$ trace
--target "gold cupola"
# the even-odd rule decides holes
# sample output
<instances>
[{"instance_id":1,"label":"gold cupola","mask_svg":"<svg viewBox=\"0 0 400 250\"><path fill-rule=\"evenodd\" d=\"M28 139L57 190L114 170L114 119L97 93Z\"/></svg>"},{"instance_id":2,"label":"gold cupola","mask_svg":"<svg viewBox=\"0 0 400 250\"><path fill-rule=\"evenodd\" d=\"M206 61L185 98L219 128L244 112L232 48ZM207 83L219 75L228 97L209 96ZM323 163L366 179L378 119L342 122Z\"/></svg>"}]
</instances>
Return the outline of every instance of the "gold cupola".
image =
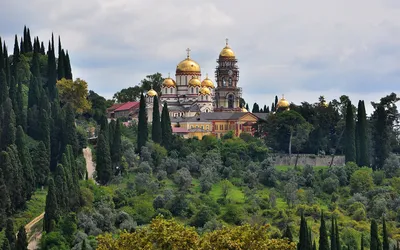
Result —
<instances>
[{"instance_id":1,"label":"gold cupola","mask_svg":"<svg viewBox=\"0 0 400 250\"><path fill-rule=\"evenodd\" d=\"M208 78L208 74L207 74L205 79L201 82L201 86L204 87L213 88L211 89L215 88L215 87L212 81Z\"/></svg>"},{"instance_id":2,"label":"gold cupola","mask_svg":"<svg viewBox=\"0 0 400 250\"><path fill-rule=\"evenodd\" d=\"M289 109L290 105L290 104L284 97L284 95L282 95L282 97L278 102L276 108L279 109Z\"/></svg>"},{"instance_id":3,"label":"gold cupola","mask_svg":"<svg viewBox=\"0 0 400 250\"><path fill-rule=\"evenodd\" d=\"M190 58L190 50L188 47L187 52L187 58L179 63L176 68L176 72L177 74L182 73L199 73L201 72L200 65L196 62Z\"/></svg>"},{"instance_id":4,"label":"gold cupola","mask_svg":"<svg viewBox=\"0 0 400 250\"><path fill-rule=\"evenodd\" d=\"M224 57L235 58L235 54L228 44L228 39L226 39L226 45L222 50L220 53L220 57Z\"/></svg>"},{"instance_id":5,"label":"gold cupola","mask_svg":"<svg viewBox=\"0 0 400 250\"><path fill-rule=\"evenodd\" d=\"M176 83L171 77L170 79L170 75L169 74L167 79L166 77L163 82L163 87L168 88L176 88Z\"/></svg>"},{"instance_id":6,"label":"gold cupola","mask_svg":"<svg viewBox=\"0 0 400 250\"><path fill-rule=\"evenodd\" d=\"M199 91L199 95L211 95L211 90L207 87L201 87Z\"/></svg>"},{"instance_id":7,"label":"gold cupola","mask_svg":"<svg viewBox=\"0 0 400 250\"><path fill-rule=\"evenodd\" d=\"M192 77L192 79L190 80L188 85L191 87L201 87L201 84L200 80L196 77Z\"/></svg>"},{"instance_id":8,"label":"gold cupola","mask_svg":"<svg viewBox=\"0 0 400 250\"><path fill-rule=\"evenodd\" d=\"M156 91L152 88L147 92L147 96L153 97L158 95Z\"/></svg>"}]
</instances>

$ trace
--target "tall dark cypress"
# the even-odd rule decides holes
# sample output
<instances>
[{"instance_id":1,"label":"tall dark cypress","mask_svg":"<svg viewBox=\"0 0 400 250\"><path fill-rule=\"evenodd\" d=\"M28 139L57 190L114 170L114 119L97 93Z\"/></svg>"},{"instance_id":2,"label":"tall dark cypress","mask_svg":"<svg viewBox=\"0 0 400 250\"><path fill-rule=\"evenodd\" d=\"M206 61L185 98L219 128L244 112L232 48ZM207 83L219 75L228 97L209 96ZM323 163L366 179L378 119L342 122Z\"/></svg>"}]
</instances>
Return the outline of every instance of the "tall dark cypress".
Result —
<instances>
[{"instance_id":1,"label":"tall dark cypress","mask_svg":"<svg viewBox=\"0 0 400 250\"><path fill-rule=\"evenodd\" d=\"M379 105L374 113L375 116L373 138L374 159L373 166L374 170L378 169L382 169L386 159L388 158L390 151L389 134L388 119L387 114L383 106Z\"/></svg>"},{"instance_id":2,"label":"tall dark cypress","mask_svg":"<svg viewBox=\"0 0 400 250\"><path fill-rule=\"evenodd\" d=\"M32 42L31 37L30 30L28 27L27 32L27 45L26 52L32 52L33 50Z\"/></svg>"},{"instance_id":3,"label":"tall dark cypress","mask_svg":"<svg viewBox=\"0 0 400 250\"><path fill-rule=\"evenodd\" d=\"M32 59L31 71L33 76L36 78L38 78L40 84L38 85L40 86L42 85L41 78L40 68L39 55L38 53L34 53Z\"/></svg>"},{"instance_id":4,"label":"tall dark cypress","mask_svg":"<svg viewBox=\"0 0 400 250\"><path fill-rule=\"evenodd\" d=\"M3 107L4 111L4 115L2 123L1 147L1 149L5 149L8 146L15 143L16 131L16 121L15 114L13 110L11 100L8 98L4 104Z\"/></svg>"},{"instance_id":5,"label":"tall dark cypress","mask_svg":"<svg viewBox=\"0 0 400 250\"><path fill-rule=\"evenodd\" d=\"M12 201L16 209L20 209L24 207L26 203L26 191L24 188L23 171L23 167L19 159L18 151L16 146L15 145L11 145L7 148L7 152L10 158L11 164L12 162L13 173L13 177L11 185L13 185L13 187L11 191L12 196L9 198L12 198Z\"/></svg>"},{"instance_id":6,"label":"tall dark cypress","mask_svg":"<svg viewBox=\"0 0 400 250\"><path fill-rule=\"evenodd\" d=\"M389 240L386 224L386 221L384 217L383 218L383 225L382 223L383 227L383 239L382 250L389 250L390 245Z\"/></svg>"},{"instance_id":7,"label":"tall dark cypress","mask_svg":"<svg viewBox=\"0 0 400 250\"><path fill-rule=\"evenodd\" d=\"M40 86L38 78L31 76L30 81L28 95L28 109L38 105L39 104L40 94Z\"/></svg>"},{"instance_id":8,"label":"tall dark cypress","mask_svg":"<svg viewBox=\"0 0 400 250\"><path fill-rule=\"evenodd\" d=\"M50 128L51 126L50 133L50 142L51 146L50 159L50 169L53 173L57 165L57 161L58 162L61 149L61 142L62 140L61 135L62 127L61 112L58 99L57 97L52 103L51 106L51 111Z\"/></svg>"},{"instance_id":9,"label":"tall dark cypress","mask_svg":"<svg viewBox=\"0 0 400 250\"><path fill-rule=\"evenodd\" d=\"M357 120L357 125L356 129L357 133L357 142L358 147L357 158L357 164L360 166L369 166L369 157L367 145L367 120L365 108L364 103L364 101L359 101L358 105Z\"/></svg>"},{"instance_id":10,"label":"tall dark cypress","mask_svg":"<svg viewBox=\"0 0 400 250\"><path fill-rule=\"evenodd\" d=\"M22 225L19 229L16 242L15 247L16 250L27 250L28 248L28 244L27 235L24 227Z\"/></svg>"},{"instance_id":11,"label":"tall dark cypress","mask_svg":"<svg viewBox=\"0 0 400 250\"><path fill-rule=\"evenodd\" d=\"M378 231L378 227L376 222L374 219L371 221L370 238L370 250L381 250L381 244L379 238Z\"/></svg>"},{"instance_id":12,"label":"tall dark cypress","mask_svg":"<svg viewBox=\"0 0 400 250\"><path fill-rule=\"evenodd\" d=\"M274 107L276 107L278 103L278 96L275 96Z\"/></svg>"},{"instance_id":13,"label":"tall dark cypress","mask_svg":"<svg viewBox=\"0 0 400 250\"><path fill-rule=\"evenodd\" d=\"M339 229L338 228L337 219L335 219L335 230L336 242L336 246L337 250L341 250L340 237Z\"/></svg>"},{"instance_id":14,"label":"tall dark cypress","mask_svg":"<svg viewBox=\"0 0 400 250\"><path fill-rule=\"evenodd\" d=\"M4 69L6 74L6 76L8 87L9 89L11 82L11 77L12 75L11 71L10 64L8 56L8 52L7 48L4 43L3 51L4 55L4 61L5 65Z\"/></svg>"},{"instance_id":15,"label":"tall dark cypress","mask_svg":"<svg viewBox=\"0 0 400 250\"><path fill-rule=\"evenodd\" d=\"M113 139L111 150L111 155L112 161L114 165L118 165L120 162L122 156L121 151L122 153L121 142L121 125L120 120L117 120L115 126L114 130Z\"/></svg>"},{"instance_id":16,"label":"tall dark cypress","mask_svg":"<svg viewBox=\"0 0 400 250\"><path fill-rule=\"evenodd\" d=\"M3 241L2 247L1 250L11 250L11 247L7 238L6 237Z\"/></svg>"},{"instance_id":17,"label":"tall dark cypress","mask_svg":"<svg viewBox=\"0 0 400 250\"><path fill-rule=\"evenodd\" d=\"M96 170L97 174L98 182L102 184L106 184L111 180L112 176L112 169L110 153L109 144L106 139L103 132L102 131L98 137L97 147L96 158Z\"/></svg>"},{"instance_id":18,"label":"tall dark cypress","mask_svg":"<svg viewBox=\"0 0 400 250\"><path fill-rule=\"evenodd\" d=\"M303 214L301 216L300 227L299 240L297 248L299 250L310 250L311 246L309 244L309 233L307 225L307 223Z\"/></svg>"},{"instance_id":19,"label":"tall dark cypress","mask_svg":"<svg viewBox=\"0 0 400 250\"><path fill-rule=\"evenodd\" d=\"M21 36L20 43L20 54L23 54L21 55L25 54L24 41L22 37Z\"/></svg>"},{"instance_id":20,"label":"tall dark cypress","mask_svg":"<svg viewBox=\"0 0 400 250\"><path fill-rule=\"evenodd\" d=\"M263 110L264 113L268 113L265 111L267 111L267 107L268 106L264 105Z\"/></svg>"},{"instance_id":21,"label":"tall dark cypress","mask_svg":"<svg viewBox=\"0 0 400 250\"><path fill-rule=\"evenodd\" d=\"M49 153L50 151L50 123L48 114L46 110L45 109L41 109L40 111L39 109L38 131L39 133L38 138L39 140L44 142L45 146Z\"/></svg>"},{"instance_id":22,"label":"tall dark cypress","mask_svg":"<svg viewBox=\"0 0 400 250\"><path fill-rule=\"evenodd\" d=\"M43 41L41 43L40 52L43 56L44 55L46 54L45 47Z\"/></svg>"},{"instance_id":23,"label":"tall dark cypress","mask_svg":"<svg viewBox=\"0 0 400 250\"><path fill-rule=\"evenodd\" d=\"M49 44L48 57L47 56L48 63L47 82L46 86L49 97L49 98L52 102L56 96L56 92L57 72L57 68L55 56L55 53L52 45Z\"/></svg>"},{"instance_id":24,"label":"tall dark cypress","mask_svg":"<svg viewBox=\"0 0 400 250\"><path fill-rule=\"evenodd\" d=\"M63 153L67 145L71 145L72 146L74 155L76 156L78 155L79 147L78 138L77 138L75 122L75 116L73 108L71 104L67 103L64 107L64 114L65 112L63 128L62 134L63 132L62 141L62 151Z\"/></svg>"},{"instance_id":25,"label":"tall dark cypress","mask_svg":"<svg viewBox=\"0 0 400 250\"><path fill-rule=\"evenodd\" d=\"M319 250L329 250L329 244L328 235L325 223L324 215L322 211L321 215L320 230L319 246Z\"/></svg>"},{"instance_id":26,"label":"tall dark cypress","mask_svg":"<svg viewBox=\"0 0 400 250\"><path fill-rule=\"evenodd\" d=\"M172 143L173 138L172 131L171 123L169 113L167 102L164 102L164 105L162 111L161 119L162 137L162 145L168 149Z\"/></svg>"},{"instance_id":27,"label":"tall dark cypress","mask_svg":"<svg viewBox=\"0 0 400 250\"><path fill-rule=\"evenodd\" d=\"M18 63L19 65L20 59L20 53L18 41L17 35L15 35L14 47L13 56L13 62L12 73L15 78L16 76L16 80L18 80L17 75Z\"/></svg>"},{"instance_id":28,"label":"tall dark cypress","mask_svg":"<svg viewBox=\"0 0 400 250\"><path fill-rule=\"evenodd\" d=\"M27 132L27 120L26 113L24 108L23 99L23 93L22 82L19 82L17 86L16 100L17 104L16 111L16 119L17 125L21 125L25 132L26 130Z\"/></svg>"},{"instance_id":29,"label":"tall dark cypress","mask_svg":"<svg viewBox=\"0 0 400 250\"><path fill-rule=\"evenodd\" d=\"M17 98L17 90L16 81L14 77L15 76L13 76L10 83L9 90L9 97L11 100L14 111L18 112L18 107Z\"/></svg>"},{"instance_id":30,"label":"tall dark cypress","mask_svg":"<svg viewBox=\"0 0 400 250\"><path fill-rule=\"evenodd\" d=\"M364 234L362 234L361 237L361 245L360 243L361 247L360 245L360 250L364 250L364 243L365 245L364 240Z\"/></svg>"},{"instance_id":31,"label":"tall dark cypress","mask_svg":"<svg viewBox=\"0 0 400 250\"><path fill-rule=\"evenodd\" d=\"M7 221L6 226L5 232L5 236L8 241L10 245L11 249L14 249L15 244L16 240L16 238L14 228L14 224L12 220L12 219L9 218Z\"/></svg>"},{"instance_id":32,"label":"tall dark cypress","mask_svg":"<svg viewBox=\"0 0 400 250\"><path fill-rule=\"evenodd\" d=\"M276 112L275 104L273 103L272 102L271 108L271 112Z\"/></svg>"},{"instance_id":33,"label":"tall dark cypress","mask_svg":"<svg viewBox=\"0 0 400 250\"><path fill-rule=\"evenodd\" d=\"M293 236L291 232L289 224L287 224L283 235L282 234L282 238L286 238L287 239L291 242L293 241Z\"/></svg>"},{"instance_id":34,"label":"tall dark cypress","mask_svg":"<svg viewBox=\"0 0 400 250\"><path fill-rule=\"evenodd\" d=\"M159 105L158 96L154 96L153 106L152 129L152 140L155 142L160 144L162 139L162 134L161 125L160 114Z\"/></svg>"},{"instance_id":35,"label":"tall dark cypress","mask_svg":"<svg viewBox=\"0 0 400 250\"><path fill-rule=\"evenodd\" d=\"M38 186L42 186L46 184L46 179L49 173L49 165L50 165L48 152L46 147L44 143L42 141L38 144L37 148L34 149L32 161L35 176L35 180Z\"/></svg>"},{"instance_id":36,"label":"tall dark cypress","mask_svg":"<svg viewBox=\"0 0 400 250\"><path fill-rule=\"evenodd\" d=\"M35 179L31 156L26 140L26 136L21 126L18 126L17 130L16 141L16 145L18 150L19 156L20 161L23 167L23 172L24 186L25 192L27 196L27 200L30 200L32 194L34 193L36 185L35 183Z\"/></svg>"},{"instance_id":37,"label":"tall dark cypress","mask_svg":"<svg viewBox=\"0 0 400 250\"><path fill-rule=\"evenodd\" d=\"M247 102L245 107L247 111L249 111L249 107Z\"/></svg>"},{"instance_id":38,"label":"tall dark cypress","mask_svg":"<svg viewBox=\"0 0 400 250\"><path fill-rule=\"evenodd\" d=\"M6 220L9 215L10 215L11 209L11 203L9 193L5 182L4 179L2 169L0 172L0 232L6 225Z\"/></svg>"},{"instance_id":39,"label":"tall dark cypress","mask_svg":"<svg viewBox=\"0 0 400 250\"><path fill-rule=\"evenodd\" d=\"M64 65L65 61L65 57L64 50L61 50L58 57L58 65L57 72L58 80L62 80L61 79L66 77L65 74L65 67Z\"/></svg>"},{"instance_id":40,"label":"tall dark cypress","mask_svg":"<svg viewBox=\"0 0 400 250\"><path fill-rule=\"evenodd\" d=\"M144 93L141 94L139 111L138 122L138 126L137 145L137 152L141 152L141 148L145 145L148 139L148 122L146 106L145 98L143 94Z\"/></svg>"},{"instance_id":41,"label":"tall dark cypress","mask_svg":"<svg viewBox=\"0 0 400 250\"><path fill-rule=\"evenodd\" d=\"M3 70L5 71L5 64L3 52L2 41L1 36L0 38L0 71Z\"/></svg>"},{"instance_id":42,"label":"tall dark cypress","mask_svg":"<svg viewBox=\"0 0 400 250\"><path fill-rule=\"evenodd\" d=\"M55 228L55 224L58 220L59 216L59 209L57 203L57 197L56 188L53 179L50 177L48 181L48 192L46 198L46 202L44 219L43 226L44 226L43 230L48 233L52 232Z\"/></svg>"},{"instance_id":43,"label":"tall dark cypress","mask_svg":"<svg viewBox=\"0 0 400 250\"><path fill-rule=\"evenodd\" d=\"M346 113L346 118L345 139L345 161L348 162L355 162L356 160L355 136L355 129L354 116L351 101L349 100L347 104Z\"/></svg>"},{"instance_id":44,"label":"tall dark cypress","mask_svg":"<svg viewBox=\"0 0 400 250\"><path fill-rule=\"evenodd\" d=\"M56 170L54 174L54 182L58 184L55 186L57 202L57 206L59 210L61 213L68 212L69 202L68 198L69 198L68 190L69 192L68 185L65 170L62 164L58 164L56 168ZM63 153L63 158L64 158L65 153L64 155ZM63 159L63 164L64 162L65 164L64 159Z\"/></svg>"},{"instance_id":45,"label":"tall dark cypress","mask_svg":"<svg viewBox=\"0 0 400 250\"><path fill-rule=\"evenodd\" d=\"M331 233L330 237L331 245L331 250L337 250L336 239L336 230L333 216L331 219Z\"/></svg>"},{"instance_id":46,"label":"tall dark cypress","mask_svg":"<svg viewBox=\"0 0 400 250\"><path fill-rule=\"evenodd\" d=\"M6 75L4 69L2 71L0 68L0 105L4 103L7 100L9 91L8 90L8 85ZM0 60L1 62L1 57Z\"/></svg>"},{"instance_id":47,"label":"tall dark cypress","mask_svg":"<svg viewBox=\"0 0 400 250\"><path fill-rule=\"evenodd\" d=\"M67 51L64 58L64 66L65 78L67 79L71 79L72 81L73 77L72 72L70 61L70 60L69 56L68 51Z\"/></svg>"}]
</instances>

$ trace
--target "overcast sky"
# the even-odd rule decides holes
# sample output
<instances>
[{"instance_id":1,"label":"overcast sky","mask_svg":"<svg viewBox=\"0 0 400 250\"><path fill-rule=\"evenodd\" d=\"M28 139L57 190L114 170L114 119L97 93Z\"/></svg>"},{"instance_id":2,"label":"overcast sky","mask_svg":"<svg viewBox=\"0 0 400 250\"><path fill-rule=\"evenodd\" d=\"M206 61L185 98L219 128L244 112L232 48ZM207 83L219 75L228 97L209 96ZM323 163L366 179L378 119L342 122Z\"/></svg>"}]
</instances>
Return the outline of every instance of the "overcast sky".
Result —
<instances>
[{"instance_id":1,"label":"overcast sky","mask_svg":"<svg viewBox=\"0 0 400 250\"><path fill-rule=\"evenodd\" d=\"M269 105L276 95L285 94L286 99L297 104L303 101L316 102L320 95L324 95L328 101L344 94L349 95L354 103L363 98L366 102L377 101L383 96L400 90L400 0L332 0L328 1L314 0L291 1L263 0L232 1L224 0L141 0L30 0L0 0L0 36L6 40L11 51L14 33L22 34L24 24L30 27L32 36L38 36L47 42L53 32L61 37L64 48L68 49L71 59L74 77L85 79L89 84L89 88L110 99L120 89L135 85L148 74L159 72L166 76L175 74L176 65L186 56L186 48L192 48L191 57L201 65L203 77L207 73L213 77L217 58L227 38L239 61L240 73L239 85L243 88L243 96L250 106L255 102Z\"/></svg>"}]
</instances>

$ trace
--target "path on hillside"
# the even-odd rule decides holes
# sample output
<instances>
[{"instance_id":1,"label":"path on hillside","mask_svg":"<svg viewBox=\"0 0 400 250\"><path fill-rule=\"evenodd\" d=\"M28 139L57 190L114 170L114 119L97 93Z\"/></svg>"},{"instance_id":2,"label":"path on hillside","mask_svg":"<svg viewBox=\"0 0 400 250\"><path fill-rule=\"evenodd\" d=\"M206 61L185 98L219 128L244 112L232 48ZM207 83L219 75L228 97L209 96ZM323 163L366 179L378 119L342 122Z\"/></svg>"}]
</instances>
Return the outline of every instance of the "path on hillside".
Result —
<instances>
[{"instance_id":1,"label":"path on hillside","mask_svg":"<svg viewBox=\"0 0 400 250\"><path fill-rule=\"evenodd\" d=\"M34 250L38 249L38 244L42 235L42 230L40 227L39 231L33 233L32 235L30 235L30 234L32 229L36 224L37 223L43 219L45 214L44 212L35 218L24 227L26 232L27 236L30 236L28 240L28 249L30 250Z\"/></svg>"},{"instance_id":2,"label":"path on hillside","mask_svg":"<svg viewBox=\"0 0 400 250\"><path fill-rule=\"evenodd\" d=\"M94 164L92 158L92 152L90 147L87 147L83 149L83 154L86 161L86 166L88 174L88 179L92 179L93 178L93 174L95 170Z\"/></svg>"}]
</instances>

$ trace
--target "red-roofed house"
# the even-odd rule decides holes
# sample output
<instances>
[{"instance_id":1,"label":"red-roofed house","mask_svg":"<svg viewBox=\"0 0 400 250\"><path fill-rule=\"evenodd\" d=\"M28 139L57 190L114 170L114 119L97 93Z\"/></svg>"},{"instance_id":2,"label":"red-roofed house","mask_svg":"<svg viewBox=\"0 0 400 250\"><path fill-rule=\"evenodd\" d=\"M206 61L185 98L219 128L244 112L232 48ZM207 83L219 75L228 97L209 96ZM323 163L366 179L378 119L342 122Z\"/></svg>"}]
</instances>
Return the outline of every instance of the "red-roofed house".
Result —
<instances>
[{"instance_id":1,"label":"red-roofed house","mask_svg":"<svg viewBox=\"0 0 400 250\"><path fill-rule=\"evenodd\" d=\"M108 118L112 118L114 114L114 112L117 108L121 107L124 103L117 103L119 104L114 104L110 107L106 109L106 111Z\"/></svg>"},{"instance_id":2,"label":"red-roofed house","mask_svg":"<svg viewBox=\"0 0 400 250\"><path fill-rule=\"evenodd\" d=\"M188 138L187 137L189 133L189 132L186 128L180 127L172 127L172 133L174 134L183 136L184 138Z\"/></svg>"},{"instance_id":3,"label":"red-roofed house","mask_svg":"<svg viewBox=\"0 0 400 250\"><path fill-rule=\"evenodd\" d=\"M133 118L134 114L138 112L139 108L139 102L126 102L128 103L123 103L123 104L117 107L113 110L111 110L114 106L114 104L111 108L107 109L108 116L111 118L119 118L124 117L129 118L129 117Z\"/></svg>"}]
</instances>

